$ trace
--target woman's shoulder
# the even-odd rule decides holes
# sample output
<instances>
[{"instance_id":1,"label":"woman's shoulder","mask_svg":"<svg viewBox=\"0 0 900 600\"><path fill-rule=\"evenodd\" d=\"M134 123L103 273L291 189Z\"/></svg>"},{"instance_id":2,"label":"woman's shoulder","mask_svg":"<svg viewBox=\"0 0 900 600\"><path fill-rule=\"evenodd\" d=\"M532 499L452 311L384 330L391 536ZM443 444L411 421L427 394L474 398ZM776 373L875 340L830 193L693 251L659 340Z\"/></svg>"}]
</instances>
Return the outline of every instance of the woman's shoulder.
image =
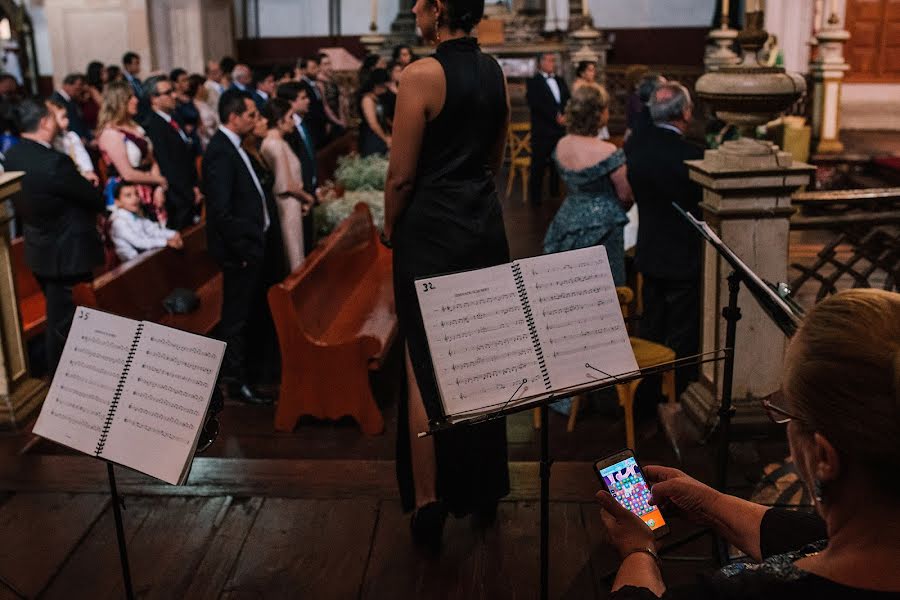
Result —
<instances>
[{"instance_id":1,"label":"woman's shoulder","mask_svg":"<svg viewBox=\"0 0 900 600\"><path fill-rule=\"evenodd\" d=\"M566 170L579 171L602 166L610 170L624 163L624 153L613 144L594 138L586 138L582 136L567 135L562 138L554 151L557 163Z\"/></svg>"},{"instance_id":2,"label":"woman's shoulder","mask_svg":"<svg viewBox=\"0 0 900 600\"><path fill-rule=\"evenodd\" d=\"M443 77L443 69L439 61L433 57L425 57L414 62L407 66L402 72L400 76L400 89L406 84L411 85L426 84L435 80L435 78Z\"/></svg>"}]
</instances>

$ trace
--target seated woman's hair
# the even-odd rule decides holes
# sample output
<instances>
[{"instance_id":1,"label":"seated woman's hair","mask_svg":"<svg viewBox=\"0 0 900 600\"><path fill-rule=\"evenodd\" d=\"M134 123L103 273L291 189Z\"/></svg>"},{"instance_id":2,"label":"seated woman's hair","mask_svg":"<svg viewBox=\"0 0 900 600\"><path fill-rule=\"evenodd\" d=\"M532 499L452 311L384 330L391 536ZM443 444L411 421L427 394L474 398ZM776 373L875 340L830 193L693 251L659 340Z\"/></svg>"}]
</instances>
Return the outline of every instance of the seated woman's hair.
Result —
<instances>
[{"instance_id":1,"label":"seated woman's hair","mask_svg":"<svg viewBox=\"0 0 900 600\"><path fill-rule=\"evenodd\" d=\"M601 126L601 119L603 112L609 107L609 97L605 89L591 86L584 86L574 91L565 108L565 115L568 134L593 137L598 136Z\"/></svg>"},{"instance_id":2,"label":"seated woman's hair","mask_svg":"<svg viewBox=\"0 0 900 600\"><path fill-rule=\"evenodd\" d=\"M817 304L807 315L791 343L784 375L784 393L801 426L820 433L837 449L843 460L865 471L873 486L900 500L900 401L900 294L875 289L854 289L841 292Z\"/></svg>"},{"instance_id":3,"label":"seated woman's hair","mask_svg":"<svg viewBox=\"0 0 900 600\"><path fill-rule=\"evenodd\" d=\"M269 100L263 107L261 111L262 116L267 120L267 125L269 129L277 127L279 122L291 111L291 103L281 97L276 97Z\"/></svg>"},{"instance_id":4,"label":"seated woman's hair","mask_svg":"<svg viewBox=\"0 0 900 600\"><path fill-rule=\"evenodd\" d=\"M460 30L468 33L483 19L485 0L444 0L443 4L446 8L446 13L443 20L439 25L446 25L451 31Z\"/></svg>"}]
</instances>

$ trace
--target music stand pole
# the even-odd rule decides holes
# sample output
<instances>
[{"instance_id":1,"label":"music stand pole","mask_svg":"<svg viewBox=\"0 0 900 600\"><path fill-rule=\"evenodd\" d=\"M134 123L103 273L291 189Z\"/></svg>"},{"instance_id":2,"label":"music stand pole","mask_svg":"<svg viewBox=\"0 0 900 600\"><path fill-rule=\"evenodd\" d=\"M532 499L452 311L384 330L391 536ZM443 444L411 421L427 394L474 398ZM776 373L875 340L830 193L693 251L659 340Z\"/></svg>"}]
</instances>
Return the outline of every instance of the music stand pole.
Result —
<instances>
[{"instance_id":1,"label":"music stand pole","mask_svg":"<svg viewBox=\"0 0 900 600\"><path fill-rule=\"evenodd\" d=\"M112 500L115 523L118 546L125 591L125 596L127 600L134 600L134 595L127 552L127 549L120 503L120 499L117 490L113 464L107 461L107 466L109 483Z\"/></svg>"},{"instance_id":2,"label":"music stand pole","mask_svg":"<svg viewBox=\"0 0 900 600\"><path fill-rule=\"evenodd\" d=\"M549 456L549 406L545 402L540 408L541 432L541 449L540 472L541 487L540 502L540 592L541 600L548 600L549 596L549 489L551 462Z\"/></svg>"},{"instance_id":3,"label":"music stand pole","mask_svg":"<svg viewBox=\"0 0 900 600\"><path fill-rule=\"evenodd\" d=\"M722 315L726 321L726 337L725 344L730 350L725 359L723 367L723 379L721 404L718 412L719 420L719 438L716 473L716 487L721 493L726 489L729 457L731 420L735 412L732 402L732 397L737 323L741 318L741 311L738 305L738 295L741 279L737 271L733 271L728 275L729 305L722 310ZM728 564L728 545L720 536L715 536L716 554L722 566Z\"/></svg>"}]
</instances>

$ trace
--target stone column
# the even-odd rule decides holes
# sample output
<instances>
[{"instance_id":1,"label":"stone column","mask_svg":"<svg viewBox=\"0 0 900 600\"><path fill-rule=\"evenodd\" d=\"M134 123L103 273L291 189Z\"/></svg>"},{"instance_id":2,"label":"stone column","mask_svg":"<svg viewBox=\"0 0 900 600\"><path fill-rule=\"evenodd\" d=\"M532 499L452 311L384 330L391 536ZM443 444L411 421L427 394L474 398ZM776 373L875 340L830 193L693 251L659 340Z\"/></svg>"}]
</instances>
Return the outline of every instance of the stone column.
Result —
<instances>
[{"instance_id":1,"label":"stone column","mask_svg":"<svg viewBox=\"0 0 900 600\"><path fill-rule=\"evenodd\" d=\"M411 44L416 42L416 30L415 17L412 12L412 9L415 4L415 0L400 0L398 14L391 26L391 41L394 43L406 43Z\"/></svg>"},{"instance_id":2,"label":"stone column","mask_svg":"<svg viewBox=\"0 0 900 600\"><path fill-rule=\"evenodd\" d=\"M703 201L701 205L705 219L727 245L759 276L771 283L786 280L789 239L789 219L792 213L791 195L797 188L810 183L815 168L810 165L794 162L789 154L768 143L744 138L738 141L726 143L718 150L707 151L703 160L688 161L690 177L703 187ZM755 401L779 389L786 338L743 286L739 298L742 317L738 324L735 353L733 397L737 411L734 424L757 423L763 416ZM710 245L705 243L703 264L701 352L711 352L724 347L726 323L722 317L722 310L728 303L727 277L731 270ZM715 426L722 390L723 362L702 364L699 382L691 385L683 396L682 406L692 421L706 431Z\"/></svg>"},{"instance_id":3,"label":"stone column","mask_svg":"<svg viewBox=\"0 0 900 600\"><path fill-rule=\"evenodd\" d=\"M15 287L15 278L11 265L9 225L12 215L7 200L21 189L22 172L7 172L0 175L0 365L0 429L16 429L23 425L29 416L42 402L46 393L45 382L30 377Z\"/></svg>"},{"instance_id":4,"label":"stone column","mask_svg":"<svg viewBox=\"0 0 900 600\"><path fill-rule=\"evenodd\" d=\"M712 71L720 68L725 65L733 65L739 62L739 57L732 49L738 35L737 31L730 28L724 18L721 27L711 30L707 37L709 43L706 54L704 58L704 64L707 71Z\"/></svg>"},{"instance_id":5,"label":"stone column","mask_svg":"<svg viewBox=\"0 0 900 600\"><path fill-rule=\"evenodd\" d=\"M839 18L836 13L832 13L829 18L825 27L816 34L818 52L816 58L810 63L810 72L813 82L812 124L814 152L822 154L838 154L845 148L839 138L840 132L840 117L841 89L844 73L850 68L844 58L843 49L851 34L841 27Z\"/></svg>"}]
</instances>

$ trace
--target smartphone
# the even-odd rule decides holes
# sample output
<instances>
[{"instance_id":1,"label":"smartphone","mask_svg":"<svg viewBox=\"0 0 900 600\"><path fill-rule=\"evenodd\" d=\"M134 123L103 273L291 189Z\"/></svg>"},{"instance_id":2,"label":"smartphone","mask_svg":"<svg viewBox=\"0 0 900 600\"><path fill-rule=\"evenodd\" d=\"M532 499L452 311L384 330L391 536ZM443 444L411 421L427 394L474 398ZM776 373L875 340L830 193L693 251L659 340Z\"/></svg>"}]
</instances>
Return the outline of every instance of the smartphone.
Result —
<instances>
[{"instance_id":1,"label":"smartphone","mask_svg":"<svg viewBox=\"0 0 900 600\"><path fill-rule=\"evenodd\" d=\"M632 450L625 449L594 462L595 471L601 482L608 492L623 506L638 516L654 531L655 537L659 538L669 533L669 527L658 507L650 504L650 487L646 482L641 469Z\"/></svg>"}]
</instances>

